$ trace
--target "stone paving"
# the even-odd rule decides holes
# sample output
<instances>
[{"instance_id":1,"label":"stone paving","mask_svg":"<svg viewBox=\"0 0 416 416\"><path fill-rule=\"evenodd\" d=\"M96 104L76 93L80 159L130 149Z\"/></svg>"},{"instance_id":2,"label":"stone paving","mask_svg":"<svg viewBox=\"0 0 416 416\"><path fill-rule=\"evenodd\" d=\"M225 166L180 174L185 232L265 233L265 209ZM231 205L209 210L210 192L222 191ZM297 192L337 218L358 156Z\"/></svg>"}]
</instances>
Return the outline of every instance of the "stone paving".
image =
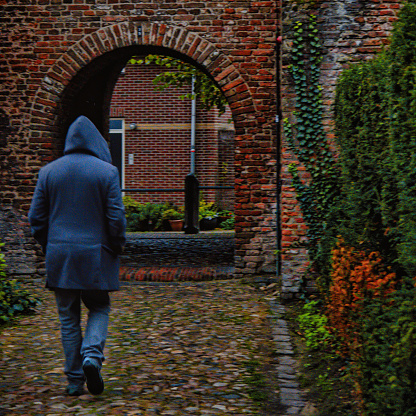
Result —
<instances>
[{"instance_id":1,"label":"stone paving","mask_svg":"<svg viewBox=\"0 0 416 416\"><path fill-rule=\"evenodd\" d=\"M305 401L297 379L296 362L295 355L287 322L284 318L286 311L285 306L281 304L276 300L271 300L270 305L272 322L271 329L277 357L277 377L280 396L280 403L285 409L285 415L313 415L306 410L312 406Z\"/></svg>"},{"instance_id":2,"label":"stone paving","mask_svg":"<svg viewBox=\"0 0 416 416\"><path fill-rule=\"evenodd\" d=\"M52 293L37 285L29 289L43 300L36 315L23 318L14 325L2 329L0 343L0 415L156 415L276 415L281 416L301 414L306 405L297 384L290 337L282 315L284 311L276 298L239 281L232 280L200 283L153 284L124 285L121 291L112 294L112 312L103 373L106 385L105 393L96 397L86 394L78 398L68 398L64 393L66 381L62 371L63 361L58 322ZM259 393L268 393L266 399Z\"/></svg>"}]
</instances>

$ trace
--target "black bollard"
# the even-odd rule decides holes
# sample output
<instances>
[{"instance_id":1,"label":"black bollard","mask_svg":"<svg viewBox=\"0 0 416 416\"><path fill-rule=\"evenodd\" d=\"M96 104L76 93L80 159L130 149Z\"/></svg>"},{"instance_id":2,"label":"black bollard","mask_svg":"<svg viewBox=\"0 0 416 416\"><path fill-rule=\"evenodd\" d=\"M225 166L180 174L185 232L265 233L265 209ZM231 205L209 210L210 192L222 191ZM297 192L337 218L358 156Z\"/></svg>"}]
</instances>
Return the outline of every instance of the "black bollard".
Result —
<instances>
[{"instance_id":1,"label":"black bollard","mask_svg":"<svg viewBox=\"0 0 416 416\"><path fill-rule=\"evenodd\" d=\"M185 221L184 230L185 234L197 234L199 231L198 223L199 225L199 182L194 174L191 173L186 176L185 183Z\"/></svg>"}]
</instances>

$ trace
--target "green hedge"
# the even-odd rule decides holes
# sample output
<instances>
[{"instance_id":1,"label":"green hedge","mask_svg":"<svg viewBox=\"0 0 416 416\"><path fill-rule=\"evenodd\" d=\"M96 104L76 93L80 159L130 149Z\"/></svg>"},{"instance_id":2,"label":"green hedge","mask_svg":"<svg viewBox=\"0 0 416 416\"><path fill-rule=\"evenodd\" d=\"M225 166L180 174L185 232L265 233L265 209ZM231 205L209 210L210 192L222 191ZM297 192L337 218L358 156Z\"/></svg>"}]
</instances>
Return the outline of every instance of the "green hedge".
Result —
<instances>
[{"instance_id":1,"label":"green hedge","mask_svg":"<svg viewBox=\"0 0 416 416\"><path fill-rule=\"evenodd\" d=\"M416 272L416 2L412 0L403 7L394 29L390 47L371 61L355 65L343 73L338 82L336 96L336 134L340 151L339 159L341 190L340 202L332 208L337 215L337 230L349 245L358 248L381 253L385 261L396 273L398 280L398 289L388 301L379 299L363 299L364 312L359 323L362 344L358 346L355 360L356 378L360 386L363 402L363 415L407 416L416 415L416 290L413 283Z\"/></svg>"},{"instance_id":2,"label":"green hedge","mask_svg":"<svg viewBox=\"0 0 416 416\"><path fill-rule=\"evenodd\" d=\"M391 64L390 69L390 131L391 167L396 178L398 199L397 212L397 230L399 261L409 275L416 276L416 5L415 1L411 1L405 6L397 23L389 54Z\"/></svg>"},{"instance_id":3,"label":"green hedge","mask_svg":"<svg viewBox=\"0 0 416 416\"><path fill-rule=\"evenodd\" d=\"M335 110L336 118L336 138L340 152L339 159L341 190L342 195L337 208L339 233L349 245L361 247L380 252L383 256L391 259L397 257L394 251L394 243L385 232L392 220L384 215L387 207L384 197L394 185L389 158L389 139L388 58L383 54L377 58L364 64L353 66L342 74L337 85Z\"/></svg>"},{"instance_id":4,"label":"green hedge","mask_svg":"<svg viewBox=\"0 0 416 416\"><path fill-rule=\"evenodd\" d=\"M404 6L394 30L390 48L372 61L352 67L343 73L338 82L336 97L336 135L341 153L340 158L344 219L341 225L342 233L346 241L355 246L359 244L366 248L379 251L390 262L394 264L398 273L416 277L416 39L416 5L413 0Z\"/></svg>"}]
</instances>

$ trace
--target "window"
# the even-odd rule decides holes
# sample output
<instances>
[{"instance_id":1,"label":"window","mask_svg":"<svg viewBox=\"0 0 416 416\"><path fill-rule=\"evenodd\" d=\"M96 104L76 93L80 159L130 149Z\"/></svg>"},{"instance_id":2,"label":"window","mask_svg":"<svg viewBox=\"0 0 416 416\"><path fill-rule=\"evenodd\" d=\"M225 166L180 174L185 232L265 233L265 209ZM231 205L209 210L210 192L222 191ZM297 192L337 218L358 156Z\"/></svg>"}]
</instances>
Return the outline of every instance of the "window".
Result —
<instances>
[{"instance_id":1,"label":"window","mask_svg":"<svg viewBox=\"0 0 416 416\"><path fill-rule=\"evenodd\" d=\"M124 186L124 120L120 119L110 118L109 123L110 153L111 151L112 161L113 165L117 167L119 172L120 180L120 185L122 189Z\"/></svg>"}]
</instances>

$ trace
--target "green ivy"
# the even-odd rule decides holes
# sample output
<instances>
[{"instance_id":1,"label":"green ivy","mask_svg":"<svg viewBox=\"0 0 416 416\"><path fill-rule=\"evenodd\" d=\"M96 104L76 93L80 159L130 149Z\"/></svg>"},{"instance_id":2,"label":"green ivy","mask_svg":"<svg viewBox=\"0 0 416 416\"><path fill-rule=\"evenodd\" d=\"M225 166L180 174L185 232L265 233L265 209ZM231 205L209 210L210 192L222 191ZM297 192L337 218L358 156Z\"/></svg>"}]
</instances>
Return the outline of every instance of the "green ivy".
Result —
<instances>
[{"instance_id":1,"label":"green ivy","mask_svg":"<svg viewBox=\"0 0 416 416\"><path fill-rule=\"evenodd\" d=\"M152 64L160 66L167 70L155 77L152 82L158 90L163 91L170 86L177 87L181 87L184 85L191 85L194 79L194 95L191 93L185 94L180 97L182 99L190 99L198 97L203 108L208 110L216 106L220 114L224 114L226 108L227 102L221 90L210 77L194 66L184 62L178 59L167 56L153 55L148 55L143 59L134 57L130 59L129 64L147 65Z\"/></svg>"},{"instance_id":2,"label":"green ivy","mask_svg":"<svg viewBox=\"0 0 416 416\"><path fill-rule=\"evenodd\" d=\"M304 219L308 227L307 235L309 256L314 271L320 273L321 286L328 287L328 281L330 250L332 246L332 232L329 226L331 210L334 200L339 193L338 171L335 165L335 160L329 146L323 126L323 112L321 88L319 84L320 66L322 59L320 42L318 33L316 16L311 15L307 22L296 22L294 26L294 36L291 54L292 63L289 69L292 76L296 96L295 111L291 121L284 119L284 133L291 149L310 176L310 180L302 181L297 164L291 164L288 169L293 178L293 183Z\"/></svg>"}]
</instances>

